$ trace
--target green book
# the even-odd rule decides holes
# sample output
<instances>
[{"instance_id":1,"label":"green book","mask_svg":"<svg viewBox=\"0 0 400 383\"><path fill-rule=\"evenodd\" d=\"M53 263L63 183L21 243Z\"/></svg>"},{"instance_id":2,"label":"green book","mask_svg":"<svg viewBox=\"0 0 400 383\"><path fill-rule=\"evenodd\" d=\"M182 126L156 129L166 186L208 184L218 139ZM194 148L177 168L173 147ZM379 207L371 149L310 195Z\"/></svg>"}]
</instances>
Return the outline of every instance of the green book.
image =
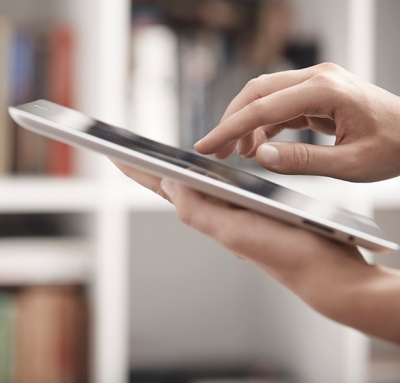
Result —
<instances>
[{"instance_id":1,"label":"green book","mask_svg":"<svg viewBox=\"0 0 400 383\"><path fill-rule=\"evenodd\" d=\"M14 379L14 358L15 338L14 334L15 316L15 300L13 294L2 292L4 293L0 293L0 383L13 383Z\"/></svg>"}]
</instances>

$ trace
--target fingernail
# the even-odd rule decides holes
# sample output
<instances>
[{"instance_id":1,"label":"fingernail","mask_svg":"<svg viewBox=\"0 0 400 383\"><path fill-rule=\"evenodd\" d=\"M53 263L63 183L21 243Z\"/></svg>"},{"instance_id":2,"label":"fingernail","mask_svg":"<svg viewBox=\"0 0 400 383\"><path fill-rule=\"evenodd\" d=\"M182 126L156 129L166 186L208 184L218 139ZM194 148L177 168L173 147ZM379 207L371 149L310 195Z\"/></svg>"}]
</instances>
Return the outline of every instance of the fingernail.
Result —
<instances>
[{"instance_id":1,"label":"fingernail","mask_svg":"<svg viewBox=\"0 0 400 383\"><path fill-rule=\"evenodd\" d=\"M163 179L161 183L161 187L166 194L172 199L174 197L176 186L174 182L164 179Z\"/></svg>"},{"instance_id":2,"label":"fingernail","mask_svg":"<svg viewBox=\"0 0 400 383\"><path fill-rule=\"evenodd\" d=\"M261 157L264 163L270 165L278 165L279 163L279 152L277 148L273 146L268 144L265 144L261 146Z\"/></svg>"}]
</instances>

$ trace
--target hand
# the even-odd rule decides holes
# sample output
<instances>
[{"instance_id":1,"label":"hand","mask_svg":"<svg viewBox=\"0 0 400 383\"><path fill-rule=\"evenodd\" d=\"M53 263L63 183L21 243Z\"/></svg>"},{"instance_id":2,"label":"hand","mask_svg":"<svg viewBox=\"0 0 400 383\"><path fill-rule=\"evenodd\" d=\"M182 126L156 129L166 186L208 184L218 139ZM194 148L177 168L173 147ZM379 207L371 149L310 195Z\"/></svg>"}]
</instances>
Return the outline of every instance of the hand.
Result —
<instances>
[{"instance_id":1,"label":"hand","mask_svg":"<svg viewBox=\"0 0 400 383\"><path fill-rule=\"evenodd\" d=\"M238 208L215 198L200 194L178 185L114 161L113 163L127 176L148 189L156 193L176 206L178 216L180 220L199 231L214 238L222 245L230 250L239 258L254 263L260 268L274 276L286 285L292 285L301 273L299 271L309 264L314 264L327 256L322 255L328 247L333 249L335 260L343 250L348 253L349 257L359 263L366 265L365 260L356 248L343 245L307 231L286 224L244 209ZM298 243L303 243L300 252L305 253L300 256ZM266 258L264 254L270 254L270 258ZM285 237L285 241L280 240ZM268 264L264 262L268 259Z\"/></svg>"},{"instance_id":2,"label":"hand","mask_svg":"<svg viewBox=\"0 0 400 383\"><path fill-rule=\"evenodd\" d=\"M318 263L331 257L336 261L338 258L349 259L357 264L367 265L363 257L355 247L347 246L312 233L244 209L233 206L214 198L195 192L171 182L151 175L122 164L114 162L117 167L127 176L148 189L158 194L176 206L177 214L180 220L195 229L213 238L241 259L248 261L272 275L286 285L292 287L299 284L297 280L302 280L302 272ZM285 238L284 242L280 238ZM299 243L303 244L299 248Z\"/></svg>"},{"instance_id":3,"label":"hand","mask_svg":"<svg viewBox=\"0 0 400 383\"><path fill-rule=\"evenodd\" d=\"M327 176L357 182L371 182L400 176L400 98L357 77L333 64L322 64L305 69L265 75L249 82L239 95L232 101L220 123L212 132L195 145L195 149L202 154L215 154L219 159L228 158L236 149L243 157L250 158L256 156L259 163L267 169L281 174L299 174ZM336 142L334 147L308 145L300 143L266 142L284 129L302 129L305 128L336 136Z\"/></svg>"},{"instance_id":4,"label":"hand","mask_svg":"<svg viewBox=\"0 0 400 383\"><path fill-rule=\"evenodd\" d=\"M400 315L400 275L396 272L368 265L356 248L335 242L315 234L277 221L247 210L242 209L190 190L179 185L147 174L124 165L116 164L125 174L147 188L157 193L175 205L180 220L204 234L210 236L241 259L249 262L281 282L316 310L332 319L378 337L400 344L400 331L396 320Z\"/></svg>"},{"instance_id":5,"label":"hand","mask_svg":"<svg viewBox=\"0 0 400 383\"><path fill-rule=\"evenodd\" d=\"M237 208L190 190L170 181L162 180L161 187L175 206L179 219L196 230L214 239L241 259L245 260L272 276L290 289L318 312L334 320L372 335L400 344L400 331L397 318L400 314L400 301L398 297L400 290L400 273L369 265L356 248L335 242L315 234L288 225L247 210Z\"/></svg>"}]
</instances>

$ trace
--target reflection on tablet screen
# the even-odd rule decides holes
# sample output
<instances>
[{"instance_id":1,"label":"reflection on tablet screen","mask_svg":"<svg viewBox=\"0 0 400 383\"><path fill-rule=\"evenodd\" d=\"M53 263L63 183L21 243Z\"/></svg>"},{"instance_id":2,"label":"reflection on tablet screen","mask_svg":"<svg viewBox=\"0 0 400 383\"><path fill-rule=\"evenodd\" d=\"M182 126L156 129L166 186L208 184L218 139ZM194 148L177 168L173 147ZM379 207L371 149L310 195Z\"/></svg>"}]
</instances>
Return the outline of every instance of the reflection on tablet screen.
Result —
<instances>
[{"instance_id":1,"label":"reflection on tablet screen","mask_svg":"<svg viewBox=\"0 0 400 383\"><path fill-rule=\"evenodd\" d=\"M145 138L137 135L129 131L111 126L107 124L96 121L87 131L87 133L141 153L177 166L185 169L189 169L203 175L256 194L285 204L297 209L311 213L327 219L336 219L339 209L333 205L322 202L288 189L282 187L264 179L243 171L229 167L200 155L165 145ZM352 220L349 215L347 220L342 216L342 224L350 225Z\"/></svg>"}]
</instances>

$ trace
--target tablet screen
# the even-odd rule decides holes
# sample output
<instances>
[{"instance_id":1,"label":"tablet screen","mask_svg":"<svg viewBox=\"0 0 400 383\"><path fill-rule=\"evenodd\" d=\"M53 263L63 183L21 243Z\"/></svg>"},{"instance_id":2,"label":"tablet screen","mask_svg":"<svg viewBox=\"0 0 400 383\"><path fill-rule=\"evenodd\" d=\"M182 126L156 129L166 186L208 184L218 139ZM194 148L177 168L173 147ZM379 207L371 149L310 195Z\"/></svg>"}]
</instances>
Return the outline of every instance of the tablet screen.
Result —
<instances>
[{"instance_id":1,"label":"tablet screen","mask_svg":"<svg viewBox=\"0 0 400 383\"><path fill-rule=\"evenodd\" d=\"M230 167L195 153L185 151L159 143L137 135L129 131L111 126L101 122L95 121L93 125L86 129L86 133L122 146L185 169L189 169L199 173L256 194L260 196L268 198L300 210L305 211L330 220L339 218L342 224L348 225L355 225L350 216L346 211L342 211L333 205L319 201L307 196L288 189L244 171ZM340 211L342 217L337 217Z\"/></svg>"}]
</instances>

